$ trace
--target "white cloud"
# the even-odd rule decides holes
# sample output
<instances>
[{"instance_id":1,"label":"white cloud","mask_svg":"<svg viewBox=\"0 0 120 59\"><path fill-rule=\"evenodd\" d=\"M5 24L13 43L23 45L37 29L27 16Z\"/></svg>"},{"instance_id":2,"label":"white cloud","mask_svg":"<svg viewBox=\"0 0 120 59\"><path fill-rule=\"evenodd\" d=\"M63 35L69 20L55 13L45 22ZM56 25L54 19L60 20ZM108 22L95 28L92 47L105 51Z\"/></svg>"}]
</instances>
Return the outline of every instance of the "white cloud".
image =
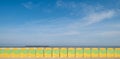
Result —
<instances>
[{"instance_id":1,"label":"white cloud","mask_svg":"<svg viewBox=\"0 0 120 59\"><path fill-rule=\"evenodd\" d=\"M40 7L40 3L39 2L37 3L31 2L33 1L27 1L29 2L22 3L22 6L28 9L31 9Z\"/></svg>"},{"instance_id":2,"label":"white cloud","mask_svg":"<svg viewBox=\"0 0 120 59\"><path fill-rule=\"evenodd\" d=\"M64 5L64 2L61 0L57 0L56 5L58 7L60 7Z\"/></svg>"},{"instance_id":3,"label":"white cloud","mask_svg":"<svg viewBox=\"0 0 120 59\"><path fill-rule=\"evenodd\" d=\"M80 28L78 27L82 26L85 27L83 26L88 26L93 24L101 22L105 20L111 19L112 17L116 15L117 11L113 9L114 10L109 9L111 10L106 9L104 6L98 4L94 6L95 5L91 5L84 3L69 1L70 2L65 2L61 0L57 0L56 5L60 7L63 7L65 9L71 10L71 12L69 14L73 16L73 17L76 16L78 17L75 19L79 20L77 21L73 24L71 24L69 25L73 28L77 27ZM79 17L82 15L85 15L83 17Z\"/></svg>"},{"instance_id":4,"label":"white cloud","mask_svg":"<svg viewBox=\"0 0 120 59\"><path fill-rule=\"evenodd\" d=\"M62 0L57 0L56 3L56 7L59 7L57 8L61 7L65 9L73 10L81 8L80 7L80 3L77 3L73 1L66 2Z\"/></svg>"},{"instance_id":5,"label":"white cloud","mask_svg":"<svg viewBox=\"0 0 120 59\"><path fill-rule=\"evenodd\" d=\"M113 17L115 13L115 11L114 10L110 10L108 11L104 11L96 13L90 14L86 17L85 16L86 24L87 25L89 25L100 22Z\"/></svg>"},{"instance_id":6,"label":"white cloud","mask_svg":"<svg viewBox=\"0 0 120 59\"><path fill-rule=\"evenodd\" d=\"M99 33L100 36L109 37L107 38L111 37L109 38L113 37L117 37L120 36L120 31L106 31Z\"/></svg>"},{"instance_id":7,"label":"white cloud","mask_svg":"<svg viewBox=\"0 0 120 59\"><path fill-rule=\"evenodd\" d=\"M8 31L6 30L2 30L4 31L3 33L5 34L1 34L1 39L15 39L12 41L17 41L16 39L20 40L22 43L25 40L28 39L30 40L27 40L27 41L31 40L31 43L36 42L41 43L41 41L45 41L43 42L50 44L48 43L52 43L50 39L55 39L55 41L61 42L61 43L66 40L66 42L69 42L69 44L89 43L93 43L92 41L96 42L94 43L99 43L100 38L103 37L103 39L108 40L110 38L114 39L115 37L119 37L120 33L119 31L109 31L95 30L96 32L89 30L91 28L89 28L85 26L90 26L90 25L98 23L111 18L117 13L115 10L103 10L96 12L96 8L97 10L101 8L102 7L96 7L88 5L85 6L81 5L83 6L83 10L87 11L86 12L84 17L80 17L76 18L77 20L70 18L72 17L67 17L64 19L61 17L58 18L53 20L54 19L50 19L46 20L48 19L43 20L43 19L40 21L36 21L34 20L30 22L26 22L26 24L22 25L19 27L10 29L10 27ZM70 3L65 6L65 3L60 0L59 1L58 3L57 1L57 6L59 7L63 6L61 7L70 8L76 8L71 10L75 10L75 9L78 11L74 11L73 12L73 17L76 12L77 12L78 16L80 16L81 12L80 14L81 8L79 11L79 4ZM34 5L33 2L29 2L22 5L24 6L24 7L28 9L32 9ZM69 20L74 20L74 22L69 22ZM88 31L83 29L87 28L88 30ZM58 39L63 39L61 40L56 40ZM22 38L23 40L23 41L21 41ZM70 42L75 41L72 43ZM53 43L56 44L58 43ZM63 45L65 45L64 43ZM70 23L67 23L68 22ZM77 40L74 40L75 39Z\"/></svg>"},{"instance_id":8,"label":"white cloud","mask_svg":"<svg viewBox=\"0 0 120 59\"><path fill-rule=\"evenodd\" d=\"M26 3L21 4L26 8L29 9L31 9L33 8L33 2L30 1Z\"/></svg>"},{"instance_id":9,"label":"white cloud","mask_svg":"<svg viewBox=\"0 0 120 59\"><path fill-rule=\"evenodd\" d=\"M76 35L80 35L80 32L74 31L65 31L67 32L57 33L49 33L48 35L44 34L47 36L53 36L51 37L60 36L58 37L63 36L67 36Z\"/></svg>"},{"instance_id":10,"label":"white cloud","mask_svg":"<svg viewBox=\"0 0 120 59\"><path fill-rule=\"evenodd\" d=\"M79 13L79 16L80 16L80 13L79 12L81 11L81 8L79 11L79 7L80 8L82 7L84 11L85 9L86 13L84 14L87 14L83 17L82 18L78 17L77 20L73 21L75 22L70 22L70 24L65 22L67 21L65 20L67 20L68 23L68 19L69 20L73 20L69 18L71 17L67 17L65 18L67 19L63 19L62 17L52 20L54 19L50 19L46 20L46 18L44 22L43 20L41 21L33 21L29 22L22 26L25 26L25 28L23 28L23 32L24 30L27 31L39 32L42 33L38 35L45 36L50 36L48 37L53 36L51 37L56 36L63 36L78 35L82 35L80 34L86 35L83 33L81 33L79 29L82 28L82 29L87 28L84 26L88 26L93 24L98 23L113 17L115 15L116 11L114 10L103 10L96 12L96 10L103 9L103 6L93 6L81 3L74 4L76 3L74 2L65 3L64 1L60 0L58 0L56 3L57 6L59 7L72 8L77 7L73 10L78 9L77 12ZM28 5L32 5L34 3L30 2L29 1ZM48 23L50 24L45 24L43 25L45 26L41 25L41 23ZM43 34L45 35L40 35L44 33L43 32L48 32ZM61 25L64 24L64 26L58 26Z\"/></svg>"},{"instance_id":11,"label":"white cloud","mask_svg":"<svg viewBox=\"0 0 120 59\"><path fill-rule=\"evenodd\" d=\"M112 25L108 25L111 27L120 28L120 24L110 24Z\"/></svg>"},{"instance_id":12,"label":"white cloud","mask_svg":"<svg viewBox=\"0 0 120 59\"><path fill-rule=\"evenodd\" d=\"M117 12L114 10L104 10L106 11L97 12L89 13L91 14L87 13L89 14L87 15L82 18L78 18L78 21L74 22L74 23L69 25L69 27L73 28L77 28L75 29L82 27L89 26L103 21L106 20L113 18L116 14Z\"/></svg>"}]
</instances>

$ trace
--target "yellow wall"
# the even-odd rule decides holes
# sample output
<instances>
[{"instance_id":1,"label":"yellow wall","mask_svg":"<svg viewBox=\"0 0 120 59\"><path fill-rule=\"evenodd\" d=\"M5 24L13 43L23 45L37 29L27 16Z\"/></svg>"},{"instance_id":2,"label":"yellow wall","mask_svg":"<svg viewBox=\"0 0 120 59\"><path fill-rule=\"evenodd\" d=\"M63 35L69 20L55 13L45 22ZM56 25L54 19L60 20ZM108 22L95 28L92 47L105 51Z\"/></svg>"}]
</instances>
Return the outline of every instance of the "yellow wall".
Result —
<instances>
[{"instance_id":1,"label":"yellow wall","mask_svg":"<svg viewBox=\"0 0 120 59\"><path fill-rule=\"evenodd\" d=\"M91 57L94 58L99 58L99 49L97 48L92 48L91 53Z\"/></svg>"},{"instance_id":2,"label":"yellow wall","mask_svg":"<svg viewBox=\"0 0 120 59\"><path fill-rule=\"evenodd\" d=\"M35 48L29 48L28 51L28 57L31 58L35 58L36 56L36 54L35 56L36 52Z\"/></svg>"},{"instance_id":3,"label":"yellow wall","mask_svg":"<svg viewBox=\"0 0 120 59\"><path fill-rule=\"evenodd\" d=\"M27 58L28 56L28 48L21 48L21 50L20 57L23 58Z\"/></svg>"},{"instance_id":4,"label":"yellow wall","mask_svg":"<svg viewBox=\"0 0 120 59\"><path fill-rule=\"evenodd\" d=\"M107 54L106 48L100 48L99 51L99 57L102 58L106 58L106 54Z\"/></svg>"},{"instance_id":5,"label":"yellow wall","mask_svg":"<svg viewBox=\"0 0 120 59\"><path fill-rule=\"evenodd\" d=\"M75 48L68 48L68 58L75 58Z\"/></svg>"},{"instance_id":6,"label":"yellow wall","mask_svg":"<svg viewBox=\"0 0 120 59\"><path fill-rule=\"evenodd\" d=\"M53 53L52 51L53 55L52 54L53 58L59 58L60 57L60 53L59 48L53 48Z\"/></svg>"},{"instance_id":7,"label":"yellow wall","mask_svg":"<svg viewBox=\"0 0 120 59\"><path fill-rule=\"evenodd\" d=\"M0 59L5 58L117 58L119 59L120 57L120 48L59 48L55 47L53 48L47 47L49 48L0 48Z\"/></svg>"},{"instance_id":8,"label":"yellow wall","mask_svg":"<svg viewBox=\"0 0 120 59\"><path fill-rule=\"evenodd\" d=\"M4 53L3 55L4 52L4 49L2 48L0 48L0 58L3 58Z\"/></svg>"},{"instance_id":9,"label":"yellow wall","mask_svg":"<svg viewBox=\"0 0 120 59\"><path fill-rule=\"evenodd\" d=\"M84 55L83 54L84 50L83 52L83 48L76 48L76 58L83 58Z\"/></svg>"},{"instance_id":10,"label":"yellow wall","mask_svg":"<svg viewBox=\"0 0 120 59\"><path fill-rule=\"evenodd\" d=\"M43 58L44 56L44 48L36 48L36 57L39 58Z\"/></svg>"},{"instance_id":11,"label":"yellow wall","mask_svg":"<svg viewBox=\"0 0 120 59\"><path fill-rule=\"evenodd\" d=\"M115 56L116 58L120 58L120 48L115 48Z\"/></svg>"},{"instance_id":12,"label":"yellow wall","mask_svg":"<svg viewBox=\"0 0 120 59\"><path fill-rule=\"evenodd\" d=\"M60 58L67 58L67 48L61 48L60 51Z\"/></svg>"},{"instance_id":13,"label":"yellow wall","mask_svg":"<svg viewBox=\"0 0 120 59\"><path fill-rule=\"evenodd\" d=\"M90 58L91 56L91 52L90 48L84 48L84 58Z\"/></svg>"},{"instance_id":14,"label":"yellow wall","mask_svg":"<svg viewBox=\"0 0 120 59\"><path fill-rule=\"evenodd\" d=\"M44 51L44 57L47 58L51 58L52 56L52 48L45 48Z\"/></svg>"},{"instance_id":15,"label":"yellow wall","mask_svg":"<svg viewBox=\"0 0 120 59\"><path fill-rule=\"evenodd\" d=\"M19 58L20 57L20 53L18 55L18 49L20 51L20 49L18 48L12 48L11 53L11 57L14 58Z\"/></svg>"},{"instance_id":16,"label":"yellow wall","mask_svg":"<svg viewBox=\"0 0 120 59\"><path fill-rule=\"evenodd\" d=\"M11 49L9 48L4 48L4 53L3 57L6 58L12 57L10 55L10 53Z\"/></svg>"},{"instance_id":17,"label":"yellow wall","mask_svg":"<svg viewBox=\"0 0 120 59\"><path fill-rule=\"evenodd\" d=\"M114 48L107 48L107 58L114 58L115 53L114 52Z\"/></svg>"}]
</instances>

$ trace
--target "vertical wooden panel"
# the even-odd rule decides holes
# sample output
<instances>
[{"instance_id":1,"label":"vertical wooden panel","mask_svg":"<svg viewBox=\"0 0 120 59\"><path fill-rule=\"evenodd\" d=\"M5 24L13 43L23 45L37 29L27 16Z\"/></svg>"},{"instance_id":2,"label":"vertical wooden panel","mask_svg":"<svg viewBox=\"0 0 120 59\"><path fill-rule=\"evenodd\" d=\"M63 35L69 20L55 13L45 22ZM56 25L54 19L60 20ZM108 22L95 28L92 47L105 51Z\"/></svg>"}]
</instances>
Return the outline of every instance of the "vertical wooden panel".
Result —
<instances>
[{"instance_id":1,"label":"vertical wooden panel","mask_svg":"<svg viewBox=\"0 0 120 59\"><path fill-rule=\"evenodd\" d=\"M118 48L118 54L119 56L118 57L120 58L120 48Z\"/></svg>"},{"instance_id":2,"label":"vertical wooden panel","mask_svg":"<svg viewBox=\"0 0 120 59\"><path fill-rule=\"evenodd\" d=\"M10 56L11 54L11 48L4 48L4 58L8 58L12 56Z\"/></svg>"},{"instance_id":3,"label":"vertical wooden panel","mask_svg":"<svg viewBox=\"0 0 120 59\"><path fill-rule=\"evenodd\" d=\"M53 53L52 51L53 55L52 54L53 58L59 58L59 53L60 55L59 48L53 48Z\"/></svg>"},{"instance_id":4,"label":"vertical wooden panel","mask_svg":"<svg viewBox=\"0 0 120 59\"><path fill-rule=\"evenodd\" d=\"M36 51L36 57L39 58L43 58L44 56L43 57L44 53L44 48L37 48Z\"/></svg>"},{"instance_id":5,"label":"vertical wooden panel","mask_svg":"<svg viewBox=\"0 0 120 59\"><path fill-rule=\"evenodd\" d=\"M115 48L115 58L120 58L120 48Z\"/></svg>"},{"instance_id":6,"label":"vertical wooden panel","mask_svg":"<svg viewBox=\"0 0 120 59\"><path fill-rule=\"evenodd\" d=\"M68 58L75 58L75 48L68 48Z\"/></svg>"},{"instance_id":7,"label":"vertical wooden panel","mask_svg":"<svg viewBox=\"0 0 120 59\"><path fill-rule=\"evenodd\" d=\"M83 55L83 51L84 53L83 48L76 48L76 58L83 58L84 54Z\"/></svg>"},{"instance_id":8,"label":"vertical wooden panel","mask_svg":"<svg viewBox=\"0 0 120 59\"><path fill-rule=\"evenodd\" d=\"M114 58L114 48L107 48L107 58Z\"/></svg>"},{"instance_id":9,"label":"vertical wooden panel","mask_svg":"<svg viewBox=\"0 0 120 59\"><path fill-rule=\"evenodd\" d=\"M45 48L44 51L44 57L47 58L51 58L52 56L52 48Z\"/></svg>"},{"instance_id":10,"label":"vertical wooden panel","mask_svg":"<svg viewBox=\"0 0 120 59\"><path fill-rule=\"evenodd\" d=\"M21 53L20 54L21 58L27 58L28 56L28 48L21 48Z\"/></svg>"},{"instance_id":11,"label":"vertical wooden panel","mask_svg":"<svg viewBox=\"0 0 120 59\"><path fill-rule=\"evenodd\" d=\"M106 58L106 52L107 54L106 48L100 48L99 51L99 57L102 58Z\"/></svg>"},{"instance_id":12,"label":"vertical wooden panel","mask_svg":"<svg viewBox=\"0 0 120 59\"><path fill-rule=\"evenodd\" d=\"M60 58L67 58L67 48L61 48L60 51Z\"/></svg>"},{"instance_id":13,"label":"vertical wooden panel","mask_svg":"<svg viewBox=\"0 0 120 59\"><path fill-rule=\"evenodd\" d=\"M0 48L0 59L3 58L4 54L3 56L4 52L4 49L2 48Z\"/></svg>"},{"instance_id":14,"label":"vertical wooden panel","mask_svg":"<svg viewBox=\"0 0 120 59\"><path fill-rule=\"evenodd\" d=\"M99 58L99 52L98 48L92 48L91 53L91 57L94 58Z\"/></svg>"},{"instance_id":15,"label":"vertical wooden panel","mask_svg":"<svg viewBox=\"0 0 120 59\"><path fill-rule=\"evenodd\" d=\"M20 48L12 48L11 57L14 58L20 58Z\"/></svg>"},{"instance_id":16,"label":"vertical wooden panel","mask_svg":"<svg viewBox=\"0 0 120 59\"><path fill-rule=\"evenodd\" d=\"M31 58L35 58L36 51L35 48L29 48L28 53L28 57Z\"/></svg>"},{"instance_id":17,"label":"vertical wooden panel","mask_svg":"<svg viewBox=\"0 0 120 59\"><path fill-rule=\"evenodd\" d=\"M84 48L84 58L90 58L91 56L91 49L89 48Z\"/></svg>"}]
</instances>

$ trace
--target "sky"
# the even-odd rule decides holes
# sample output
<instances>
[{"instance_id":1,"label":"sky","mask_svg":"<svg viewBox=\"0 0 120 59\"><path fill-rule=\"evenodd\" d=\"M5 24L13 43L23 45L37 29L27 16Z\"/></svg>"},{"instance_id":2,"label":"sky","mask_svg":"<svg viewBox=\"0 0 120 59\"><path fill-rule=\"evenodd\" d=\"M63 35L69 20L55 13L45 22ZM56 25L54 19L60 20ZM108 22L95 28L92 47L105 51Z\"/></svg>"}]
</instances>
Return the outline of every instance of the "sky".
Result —
<instances>
[{"instance_id":1,"label":"sky","mask_svg":"<svg viewBox=\"0 0 120 59\"><path fill-rule=\"evenodd\" d=\"M0 46L15 46L34 45L40 45L59 46L103 46L120 46L120 4L120 0L0 0Z\"/></svg>"}]
</instances>

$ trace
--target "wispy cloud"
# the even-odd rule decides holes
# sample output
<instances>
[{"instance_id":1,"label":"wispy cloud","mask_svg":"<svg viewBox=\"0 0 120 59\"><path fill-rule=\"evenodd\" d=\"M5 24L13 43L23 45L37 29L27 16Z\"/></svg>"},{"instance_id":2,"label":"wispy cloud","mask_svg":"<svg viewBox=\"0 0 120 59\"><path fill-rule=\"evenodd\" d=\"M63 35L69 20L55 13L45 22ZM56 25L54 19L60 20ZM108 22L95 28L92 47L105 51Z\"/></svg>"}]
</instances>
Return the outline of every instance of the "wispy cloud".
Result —
<instances>
[{"instance_id":1,"label":"wispy cloud","mask_svg":"<svg viewBox=\"0 0 120 59\"><path fill-rule=\"evenodd\" d=\"M107 37L118 37L120 35L120 31L105 31L101 33L99 33L100 35L101 37L101 35Z\"/></svg>"},{"instance_id":2,"label":"wispy cloud","mask_svg":"<svg viewBox=\"0 0 120 59\"><path fill-rule=\"evenodd\" d=\"M49 35L45 35L49 37L53 37L58 36L56 37L65 36L71 36L76 35L80 35L80 32L74 31L65 31L67 32L57 33L51 33L53 34L49 33L47 34Z\"/></svg>"},{"instance_id":3,"label":"wispy cloud","mask_svg":"<svg viewBox=\"0 0 120 59\"><path fill-rule=\"evenodd\" d=\"M77 3L76 3L72 1L68 2L64 2L63 0L58 0L56 1L56 5L59 9L59 7L66 8L75 8L79 6L81 4Z\"/></svg>"},{"instance_id":4,"label":"wispy cloud","mask_svg":"<svg viewBox=\"0 0 120 59\"><path fill-rule=\"evenodd\" d=\"M76 22L73 23L68 26L69 27L73 29L85 28L86 27L91 26L95 24L99 24L99 23L104 21L107 20L112 19L117 13L117 11L115 10L104 10L106 11L95 12L95 11L92 13L87 13L89 14L81 18L78 18Z\"/></svg>"},{"instance_id":5,"label":"wispy cloud","mask_svg":"<svg viewBox=\"0 0 120 59\"><path fill-rule=\"evenodd\" d=\"M26 3L22 3L23 6L28 9L32 9L33 7L33 2L30 1Z\"/></svg>"},{"instance_id":6,"label":"wispy cloud","mask_svg":"<svg viewBox=\"0 0 120 59\"><path fill-rule=\"evenodd\" d=\"M72 22L72 21L68 23L66 23L70 20L73 20L69 17L66 17L65 19L61 17L58 18L53 20L54 19L49 19L45 21L37 21L27 22L27 26L26 23L23 25L30 29L30 27L32 31L40 31L38 32L45 30L43 31L49 32L44 35L47 36L62 36L77 35L81 35L81 32L78 30L81 28L83 29L87 27L85 26L88 26L101 22L105 20L111 19L117 12L114 10L105 10L105 9L102 11L97 12L96 10L103 8L102 9L104 8L100 6L92 6L84 4L82 4L83 9L84 8L83 10L89 9L91 11L87 11L85 16L83 17L79 17L75 19L77 20L73 19L76 21ZM65 6L64 3L66 3L61 0L60 0L56 3L60 4L58 3L63 4L59 6ZM47 21L47 24L43 26L41 23L46 23ZM79 4L75 4L73 5L79 6ZM81 10L77 10L78 14ZM61 25L64 24L64 26L58 26ZM67 7L69 5L68 3ZM33 27L34 29L31 28ZM52 21L52 25L51 23Z\"/></svg>"},{"instance_id":7,"label":"wispy cloud","mask_svg":"<svg viewBox=\"0 0 120 59\"><path fill-rule=\"evenodd\" d=\"M65 9L71 10L71 12L69 14L73 16L77 16L77 18L75 18L79 21L77 21L73 24L69 25L73 27L78 27L79 29L79 26L87 26L97 23L107 20L113 18L117 13L118 15L118 11L114 9L108 9L106 8L102 5L97 4L95 5L90 5L85 3L77 2L69 1L71 2L65 2L62 0L57 0L56 5L59 7L61 7ZM85 16L81 17L79 17L83 14Z\"/></svg>"},{"instance_id":8,"label":"wispy cloud","mask_svg":"<svg viewBox=\"0 0 120 59\"><path fill-rule=\"evenodd\" d=\"M56 5L58 7L60 7L64 5L64 2L61 0L57 0Z\"/></svg>"},{"instance_id":9,"label":"wispy cloud","mask_svg":"<svg viewBox=\"0 0 120 59\"><path fill-rule=\"evenodd\" d=\"M99 24L101 22L106 21L113 18L116 14L118 14L116 10L114 9L109 9L109 10L100 5L95 6L83 3L67 2L67 3L61 0L59 0L56 2L56 6L58 6L54 8L64 8L64 11L66 8L68 12L69 9L71 11L67 14L71 14L72 13L73 18L70 16L64 16L66 17L61 16L56 18L46 19L41 19L29 21L25 22L25 24L21 24L21 26L18 26L14 28L8 28L5 30L0 29L2 34L0 34L1 35L0 39L3 39L2 44L3 43L7 42L4 39L8 39L7 43L8 42L14 43L13 42L13 41L17 41L21 42L26 43L28 40L28 44L32 44L34 42L36 44L45 44L43 43L52 44L54 41L54 45L59 44L67 45L67 43L73 45L71 44L79 45L79 43L86 44L100 43L99 44L103 41L107 42L107 40L116 38L116 41L115 39L114 43L120 41L120 40L118 40L120 33L119 28L116 32L116 30L110 30L105 28L103 29L98 30L94 28L98 28L100 26L102 27L104 25L95 26L93 25ZM30 2L25 3L21 4L26 8L29 9L33 9L35 7L39 6L39 4L34 4L34 3L30 1ZM119 27L119 23L118 25L114 25L117 27ZM95 30L90 30L91 28ZM113 27L109 28L112 29ZM76 18L73 17L76 16ZM112 42L113 41L109 42L112 43ZM103 39L105 40L100 40ZM19 42L15 42L17 43Z\"/></svg>"},{"instance_id":10,"label":"wispy cloud","mask_svg":"<svg viewBox=\"0 0 120 59\"><path fill-rule=\"evenodd\" d=\"M22 6L28 9L39 8L40 4L41 3L35 3L31 1L27 1L29 2L22 3Z\"/></svg>"},{"instance_id":11,"label":"wispy cloud","mask_svg":"<svg viewBox=\"0 0 120 59\"><path fill-rule=\"evenodd\" d=\"M90 14L86 17L84 18L86 22L85 26L86 25L90 25L95 23L99 23L100 22L108 19L113 17L115 15L116 11L114 10L107 10L109 11L104 11L100 12L96 13L98 12L91 14Z\"/></svg>"}]
</instances>

